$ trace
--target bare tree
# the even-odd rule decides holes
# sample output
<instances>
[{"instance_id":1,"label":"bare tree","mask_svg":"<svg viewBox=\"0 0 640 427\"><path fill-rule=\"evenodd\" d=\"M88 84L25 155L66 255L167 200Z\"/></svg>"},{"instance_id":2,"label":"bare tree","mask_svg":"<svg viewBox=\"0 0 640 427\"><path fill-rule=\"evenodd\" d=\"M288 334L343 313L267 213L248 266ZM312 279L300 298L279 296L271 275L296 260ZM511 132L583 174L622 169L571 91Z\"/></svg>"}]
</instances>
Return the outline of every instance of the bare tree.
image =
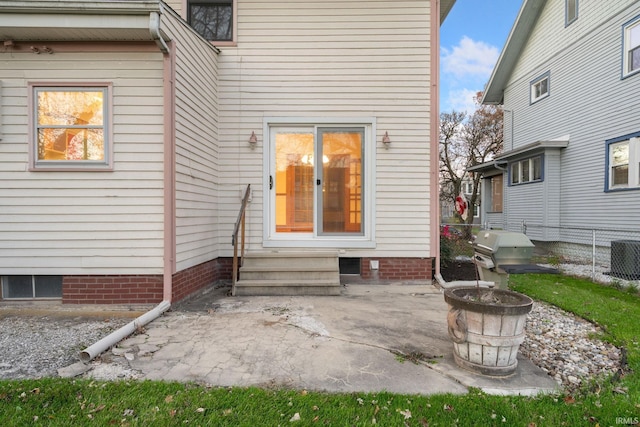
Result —
<instances>
[{"instance_id":1,"label":"bare tree","mask_svg":"<svg viewBox=\"0 0 640 427\"><path fill-rule=\"evenodd\" d=\"M478 92L474 98L476 109L469 117L466 113L454 111L440 114L440 147L439 151L440 161L440 198L442 202L454 204L456 196L460 194L465 177L467 168L489 161L502 151L503 145L503 112L501 106L481 104L482 92ZM472 174L472 192L468 199L471 213L464 222L458 213L454 214L461 223L471 224L473 220L472 210L474 205L479 205L480 174Z\"/></svg>"}]
</instances>

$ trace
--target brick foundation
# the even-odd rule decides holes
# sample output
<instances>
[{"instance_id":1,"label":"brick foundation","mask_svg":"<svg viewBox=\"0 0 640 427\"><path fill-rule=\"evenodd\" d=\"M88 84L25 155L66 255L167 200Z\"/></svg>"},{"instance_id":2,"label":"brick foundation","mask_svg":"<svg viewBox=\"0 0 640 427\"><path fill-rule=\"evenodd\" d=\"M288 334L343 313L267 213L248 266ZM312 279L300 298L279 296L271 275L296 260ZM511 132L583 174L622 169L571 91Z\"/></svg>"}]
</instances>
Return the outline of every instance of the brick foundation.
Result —
<instances>
[{"instance_id":1,"label":"brick foundation","mask_svg":"<svg viewBox=\"0 0 640 427\"><path fill-rule=\"evenodd\" d=\"M91 276L63 276L63 304L145 304L160 303L163 299L163 275L93 275ZM173 275L172 296L172 302L176 302L199 290L220 280L231 280L232 258L219 258L195 266L177 273Z\"/></svg>"},{"instance_id":2,"label":"brick foundation","mask_svg":"<svg viewBox=\"0 0 640 427\"><path fill-rule=\"evenodd\" d=\"M64 276L63 281L63 296L62 303L67 304L149 304L162 302L163 296L163 275L111 275L109 276ZM432 280L432 258L386 258L361 258L361 280L417 281ZM223 280L231 280L232 258L219 258L195 266L177 273L173 275L172 296L172 302L177 302L202 289L216 282ZM379 260L379 270L370 270L370 260Z\"/></svg>"},{"instance_id":3,"label":"brick foundation","mask_svg":"<svg viewBox=\"0 0 640 427\"><path fill-rule=\"evenodd\" d=\"M162 301L163 293L163 280L162 275L120 275L98 276L63 276L63 294L62 303L67 304L139 304L158 303Z\"/></svg>"},{"instance_id":4,"label":"brick foundation","mask_svg":"<svg viewBox=\"0 0 640 427\"><path fill-rule=\"evenodd\" d=\"M433 262L432 258L361 258L361 278L364 280L390 280L397 281L432 280L432 266ZM370 260L379 260L379 270L370 270Z\"/></svg>"},{"instance_id":5,"label":"brick foundation","mask_svg":"<svg viewBox=\"0 0 640 427\"><path fill-rule=\"evenodd\" d=\"M231 280L232 262L232 258L219 258L201 264L177 273L173 276L172 295L172 302L177 302L209 285L221 280Z\"/></svg>"}]
</instances>

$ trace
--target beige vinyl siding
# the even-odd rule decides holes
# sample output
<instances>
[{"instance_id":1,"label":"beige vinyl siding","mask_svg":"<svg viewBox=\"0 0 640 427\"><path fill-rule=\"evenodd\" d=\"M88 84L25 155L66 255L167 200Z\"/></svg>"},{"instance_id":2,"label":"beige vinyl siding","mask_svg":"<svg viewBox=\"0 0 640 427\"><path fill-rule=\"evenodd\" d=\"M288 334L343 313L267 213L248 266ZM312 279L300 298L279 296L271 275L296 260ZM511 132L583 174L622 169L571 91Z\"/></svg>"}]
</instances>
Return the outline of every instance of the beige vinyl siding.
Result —
<instances>
[{"instance_id":1,"label":"beige vinyl siding","mask_svg":"<svg viewBox=\"0 0 640 427\"><path fill-rule=\"evenodd\" d=\"M175 157L176 169L175 178L176 192L176 258L178 271L218 257L218 182L219 178L217 78L217 51L207 42L203 40L174 15L169 12L162 24L164 29L170 33L173 40L178 40L172 46L175 56Z\"/></svg>"},{"instance_id":2,"label":"beige vinyl siding","mask_svg":"<svg viewBox=\"0 0 640 427\"><path fill-rule=\"evenodd\" d=\"M231 254L231 246L227 244L240 204L241 188L250 183L254 189L249 218L249 241L252 249L259 249L262 241L263 177L266 172L262 165L263 151L267 149L263 126L263 117L308 117L311 125L317 118L374 117L377 135L364 150L375 150L375 208L377 217L375 226L376 250L349 250L347 256L429 256L429 220L430 200L437 202L437 195L430 195L429 178L430 32L429 1L369 1L359 0L320 2L309 0L284 1L240 0L238 4L238 29L237 47L220 47L220 138L221 160L220 201L221 249L223 255ZM253 151L247 142L252 130L258 135L258 146ZM383 132L388 132L392 141L390 150L385 150L381 143ZM372 194L367 194L365 203L372 201Z\"/></svg>"},{"instance_id":3,"label":"beige vinyl siding","mask_svg":"<svg viewBox=\"0 0 640 427\"><path fill-rule=\"evenodd\" d=\"M505 91L505 109L515 110L515 148L540 140L552 139L570 135L569 146L560 152L558 170L552 171L557 175L546 175L545 180L554 178L559 186L559 195L545 201L545 209L538 209L535 198L523 202L530 210L553 211L548 204L553 203L557 209L560 225L570 227L640 229L640 216L629 213L640 211L640 198L637 190L606 193L605 188L605 140L640 131L640 74L621 80L622 60L622 25L640 14L640 3L629 1L613 2L580 2L579 19L565 29L562 16L556 16L551 11L560 10L558 4L565 1L549 1L528 43L523 50L520 61ZM550 97L529 106L529 81L546 71L550 71ZM514 225L518 219L513 210L514 201L509 194L509 221ZM548 35L554 24L563 26L554 37L557 43L552 43ZM565 33L575 42L567 44L563 42ZM580 38L568 35L573 31L580 33ZM543 224L543 217L539 215L538 225Z\"/></svg>"},{"instance_id":4,"label":"beige vinyl siding","mask_svg":"<svg viewBox=\"0 0 640 427\"><path fill-rule=\"evenodd\" d=\"M53 56L13 52L10 59L4 57L0 77L2 83L0 169L0 274L161 274L163 263L163 167L162 144L163 133L162 98L162 55L146 49L124 53L93 51L87 46L88 52L79 53L65 52L63 47L56 48ZM66 83L73 82L97 82L112 83L112 116L114 171L28 171L28 123L27 114L28 82Z\"/></svg>"}]
</instances>

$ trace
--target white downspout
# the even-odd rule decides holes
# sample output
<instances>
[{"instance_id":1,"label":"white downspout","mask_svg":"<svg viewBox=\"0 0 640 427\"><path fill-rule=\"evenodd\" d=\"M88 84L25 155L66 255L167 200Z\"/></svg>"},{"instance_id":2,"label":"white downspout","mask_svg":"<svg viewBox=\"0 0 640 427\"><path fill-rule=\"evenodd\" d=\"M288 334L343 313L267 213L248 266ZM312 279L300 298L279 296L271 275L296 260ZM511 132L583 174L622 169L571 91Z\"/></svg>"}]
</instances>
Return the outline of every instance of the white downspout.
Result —
<instances>
[{"instance_id":1,"label":"white downspout","mask_svg":"<svg viewBox=\"0 0 640 427\"><path fill-rule=\"evenodd\" d=\"M87 363L91 360L116 344L120 341L132 334L137 330L158 317L170 308L171 304L169 301L163 301L158 306L137 318L131 322L90 346L82 351L79 356L82 362Z\"/></svg>"},{"instance_id":2,"label":"white downspout","mask_svg":"<svg viewBox=\"0 0 640 427\"><path fill-rule=\"evenodd\" d=\"M163 276L163 300L159 305L147 312L90 346L80 352L79 357L83 363L87 363L122 340L134 333L140 328L159 317L171 307L172 283L172 259L165 262L165 266ZM170 55L170 50L160 33L160 14L153 11L150 15L149 31L161 51L166 55ZM165 254L165 258L171 255L171 251L167 251L170 253ZM171 244L174 243L173 239L169 239ZM165 243L165 252L167 252L166 247ZM171 76L171 85L173 81Z\"/></svg>"},{"instance_id":3,"label":"white downspout","mask_svg":"<svg viewBox=\"0 0 640 427\"><path fill-rule=\"evenodd\" d=\"M169 48L160 33L160 14L157 12L150 12L149 28L149 32L161 51L165 54L169 54Z\"/></svg>"}]
</instances>

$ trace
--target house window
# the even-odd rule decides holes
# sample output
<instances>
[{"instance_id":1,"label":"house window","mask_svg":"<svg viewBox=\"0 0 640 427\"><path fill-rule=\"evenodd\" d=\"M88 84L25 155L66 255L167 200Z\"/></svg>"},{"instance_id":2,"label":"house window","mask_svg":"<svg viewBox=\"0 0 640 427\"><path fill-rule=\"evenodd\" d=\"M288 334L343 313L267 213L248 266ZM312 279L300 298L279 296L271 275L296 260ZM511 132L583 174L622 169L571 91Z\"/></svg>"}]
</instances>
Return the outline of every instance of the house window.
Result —
<instances>
[{"instance_id":1,"label":"house window","mask_svg":"<svg viewBox=\"0 0 640 427\"><path fill-rule=\"evenodd\" d=\"M640 71L640 16L623 26L623 77L625 77Z\"/></svg>"},{"instance_id":2,"label":"house window","mask_svg":"<svg viewBox=\"0 0 640 427\"><path fill-rule=\"evenodd\" d=\"M511 163L510 168L510 184L513 185L542 181L542 156L538 156L518 161Z\"/></svg>"},{"instance_id":3,"label":"house window","mask_svg":"<svg viewBox=\"0 0 640 427\"><path fill-rule=\"evenodd\" d=\"M530 102L534 103L549 96L550 82L550 76L549 71L543 75L532 81L530 87Z\"/></svg>"},{"instance_id":4,"label":"house window","mask_svg":"<svg viewBox=\"0 0 640 427\"><path fill-rule=\"evenodd\" d=\"M635 134L630 137L623 137L607 141L607 177L606 190L612 190L634 188L640 188L640 135Z\"/></svg>"},{"instance_id":5,"label":"house window","mask_svg":"<svg viewBox=\"0 0 640 427\"><path fill-rule=\"evenodd\" d=\"M569 25L577 19L578 15L578 0L565 0L565 26Z\"/></svg>"},{"instance_id":6,"label":"house window","mask_svg":"<svg viewBox=\"0 0 640 427\"><path fill-rule=\"evenodd\" d=\"M29 299L52 298L62 298L62 276L42 276L20 275L2 276L2 299Z\"/></svg>"},{"instance_id":7,"label":"house window","mask_svg":"<svg viewBox=\"0 0 640 427\"><path fill-rule=\"evenodd\" d=\"M503 212L503 175L497 175L490 178L491 188L491 202L490 204L491 208L491 212Z\"/></svg>"},{"instance_id":8,"label":"house window","mask_svg":"<svg viewBox=\"0 0 640 427\"><path fill-rule=\"evenodd\" d=\"M188 22L204 39L212 41L232 41L234 29L233 0L198 0L194 1L188 1Z\"/></svg>"},{"instance_id":9,"label":"house window","mask_svg":"<svg viewBox=\"0 0 640 427\"><path fill-rule=\"evenodd\" d=\"M33 87L34 121L34 138L35 142L33 162L36 168L47 168L54 167L73 168L100 167L109 166L109 134L107 125L108 111L108 87Z\"/></svg>"}]
</instances>

